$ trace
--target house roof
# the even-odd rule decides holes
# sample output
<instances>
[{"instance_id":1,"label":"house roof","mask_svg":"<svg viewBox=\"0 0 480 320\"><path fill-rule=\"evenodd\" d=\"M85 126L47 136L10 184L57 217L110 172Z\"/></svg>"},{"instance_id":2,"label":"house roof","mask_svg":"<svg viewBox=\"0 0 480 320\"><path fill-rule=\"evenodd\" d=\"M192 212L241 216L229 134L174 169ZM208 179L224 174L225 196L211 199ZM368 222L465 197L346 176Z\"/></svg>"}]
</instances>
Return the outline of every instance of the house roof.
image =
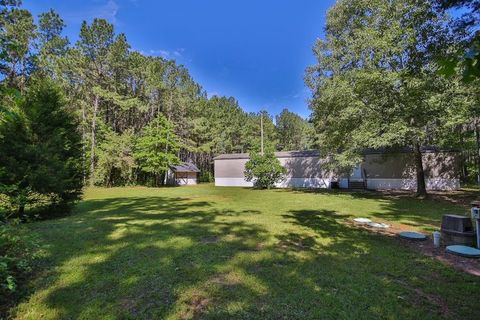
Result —
<instances>
[{"instance_id":1,"label":"house roof","mask_svg":"<svg viewBox=\"0 0 480 320\"><path fill-rule=\"evenodd\" d=\"M379 149L368 148L363 151L363 154L367 155L372 154L385 154L408 153L412 153L413 149L410 147L401 147L399 148L377 148ZM458 152L458 150L452 149L445 149L434 146L422 146L419 150L423 153L453 153Z\"/></svg>"},{"instance_id":2,"label":"house roof","mask_svg":"<svg viewBox=\"0 0 480 320\"><path fill-rule=\"evenodd\" d=\"M275 156L278 158L311 157L320 157L320 150L306 150L304 151L293 151L275 152ZM405 148L391 149L382 148L378 149L365 149L363 154L367 155L372 154L399 153L411 153L413 149L406 147ZM236 153L234 154L222 154L212 159L214 160L242 159L249 159L249 153ZM420 148L422 153L436 153L459 152L452 149L441 149L437 147L430 146Z\"/></svg>"},{"instance_id":3,"label":"house roof","mask_svg":"<svg viewBox=\"0 0 480 320\"><path fill-rule=\"evenodd\" d=\"M200 170L192 163L180 163L182 164L170 166L171 170L175 172L200 172Z\"/></svg>"},{"instance_id":4,"label":"house roof","mask_svg":"<svg viewBox=\"0 0 480 320\"><path fill-rule=\"evenodd\" d=\"M317 150L306 150L304 151L291 151L275 152L275 156L278 158L284 158L305 157L316 157L320 156L320 152ZM217 160L238 159L249 159L249 154L247 153L237 153L235 154L223 154L216 157L212 160Z\"/></svg>"}]
</instances>

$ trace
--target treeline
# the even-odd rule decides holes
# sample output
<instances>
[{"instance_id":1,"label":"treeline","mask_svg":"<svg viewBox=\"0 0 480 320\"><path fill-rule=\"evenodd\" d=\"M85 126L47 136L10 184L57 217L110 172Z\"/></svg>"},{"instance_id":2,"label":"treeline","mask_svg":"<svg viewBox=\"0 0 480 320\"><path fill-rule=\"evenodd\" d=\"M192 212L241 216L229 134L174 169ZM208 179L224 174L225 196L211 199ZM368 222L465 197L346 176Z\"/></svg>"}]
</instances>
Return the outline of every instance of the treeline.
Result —
<instances>
[{"instance_id":1,"label":"treeline","mask_svg":"<svg viewBox=\"0 0 480 320\"><path fill-rule=\"evenodd\" d=\"M78 41L73 44L61 34L65 24L59 15L52 10L40 15L36 24L30 12L19 7L19 1L2 1L2 54L0 61L4 84L21 92L27 89L31 78L52 79L65 93L69 109L78 119L83 148L82 155L84 184L111 186L138 184L157 185L162 184L165 171L169 165L182 161L191 161L197 164L201 170L201 179L208 181L212 179L212 155L223 153L246 152L256 144L259 136L260 116L264 118L266 138L274 143L279 150L309 148L313 146L313 134L311 125L299 116L286 110L276 117L276 127L272 116L265 111L258 113L245 113L233 97L208 97L200 85L194 81L185 67L160 57L147 56L131 49L125 35L116 33L113 25L102 19L95 19L90 23L84 22L80 28Z\"/></svg>"},{"instance_id":2,"label":"treeline","mask_svg":"<svg viewBox=\"0 0 480 320\"><path fill-rule=\"evenodd\" d=\"M200 167L202 181L211 181L213 176L212 156L222 153L247 152L259 144L260 128L260 116L264 119L265 138L280 150L309 148L313 146L312 126L299 116L286 110L276 117L276 124L267 112L245 113L234 98L216 96L209 98L200 85L194 81L185 67L160 57L151 57L132 50L125 35L115 33L114 26L101 18L82 24L77 43L72 43L61 34L66 25L59 15L51 10L40 15L37 19L16 0L0 0L0 319L22 294L22 281L34 267L34 261L39 253L38 245L30 231L22 226L21 222L66 214L80 198L85 185L115 186L140 184L158 186L165 182L165 173L169 166L182 161L192 161Z\"/></svg>"}]
</instances>

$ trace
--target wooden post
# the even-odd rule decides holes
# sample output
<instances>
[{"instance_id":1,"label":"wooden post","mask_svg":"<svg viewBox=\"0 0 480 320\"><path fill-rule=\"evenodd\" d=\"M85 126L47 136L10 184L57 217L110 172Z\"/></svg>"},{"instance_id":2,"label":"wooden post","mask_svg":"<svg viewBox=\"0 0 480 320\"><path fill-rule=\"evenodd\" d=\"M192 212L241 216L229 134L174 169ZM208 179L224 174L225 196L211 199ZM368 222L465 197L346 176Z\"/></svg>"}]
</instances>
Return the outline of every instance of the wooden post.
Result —
<instances>
[{"instance_id":1,"label":"wooden post","mask_svg":"<svg viewBox=\"0 0 480 320\"><path fill-rule=\"evenodd\" d=\"M263 156L264 152L264 141L263 124L263 114L261 114L261 153Z\"/></svg>"}]
</instances>

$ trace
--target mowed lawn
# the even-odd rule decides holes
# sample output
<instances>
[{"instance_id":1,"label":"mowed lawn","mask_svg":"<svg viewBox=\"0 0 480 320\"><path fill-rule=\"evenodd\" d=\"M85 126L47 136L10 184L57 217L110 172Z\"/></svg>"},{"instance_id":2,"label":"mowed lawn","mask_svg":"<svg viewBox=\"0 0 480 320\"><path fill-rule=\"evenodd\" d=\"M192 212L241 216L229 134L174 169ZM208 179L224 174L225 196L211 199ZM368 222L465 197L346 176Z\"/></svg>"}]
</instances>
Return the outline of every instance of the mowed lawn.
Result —
<instances>
[{"instance_id":1,"label":"mowed lawn","mask_svg":"<svg viewBox=\"0 0 480 320\"><path fill-rule=\"evenodd\" d=\"M480 278L456 271L433 259L414 252L397 239L373 234L355 228L347 223L354 217L369 217L379 221L408 224L414 229L429 231L438 226L443 212L465 213L465 209L437 201L402 198L390 199L356 193L279 190L264 191L238 188L216 188L211 185L157 189L141 188L89 189L73 215L64 218L30 224L31 229L38 233L46 252L42 271L34 279L30 293L15 311L14 318L23 319L342 319L478 319L478 303L480 295Z\"/></svg>"}]
</instances>

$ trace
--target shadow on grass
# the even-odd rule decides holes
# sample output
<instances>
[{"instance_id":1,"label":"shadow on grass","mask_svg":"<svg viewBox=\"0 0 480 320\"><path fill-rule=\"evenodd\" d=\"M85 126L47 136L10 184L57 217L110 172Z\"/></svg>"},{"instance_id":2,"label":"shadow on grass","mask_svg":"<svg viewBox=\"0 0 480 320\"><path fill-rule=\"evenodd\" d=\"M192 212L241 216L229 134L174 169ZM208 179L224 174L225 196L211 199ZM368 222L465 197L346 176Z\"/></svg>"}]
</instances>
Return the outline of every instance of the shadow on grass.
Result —
<instances>
[{"instance_id":1,"label":"shadow on grass","mask_svg":"<svg viewBox=\"0 0 480 320\"><path fill-rule=\"evenodd\" d=\"M290 231L274 235L261 226L240 218L244 216L259 215L261 211L217 209L214 203L186 198L150 197L85 200L78 208L77 215L54 221L39 223L37 229L49 244L50 266L36 283L39 294L19 309L19 313L42 314L47 318L116 318L123 319L200 318L204 319L247 318L257 319L380 318L420 318L444 316L441 306L429 297L442 295L461 306L467 306L478 293L478 280L466 285L457 282L463 277L444 270L430 260L413 254L392 240L350 228L339 221L346 218L328 210L289 210L280 217ZM433 270L439 271L435 279L425 279ZM416 290L431 290L420 298ZM469 315L466 309L459 314Z\"/></svg>"},{"instance_id":2,"label":"shadow on grass","mask_svg":"<svg viewBox=\"0 0 480 320\"><path fill-rule=\"evenodd\" d=\"M437 229L441 224L441 219L444 214L456 214L467 215L468 213L464 206L440 199L436 196L426 199L421 199L415 198L412 194L407 192L401 193L391 193L375 191L328 190L316 189L312 190L306 189L292 189L291 192L298 193L317 194L321 195L345 197L345 201L350 201L358 204L359 210L361 210L363 200L378 202L380 211L376 212L368 212L368 216L374 219L386 220L392 222L397 222L417 227L421 227L431 230Z\"/></svg>"}]
</instances>

